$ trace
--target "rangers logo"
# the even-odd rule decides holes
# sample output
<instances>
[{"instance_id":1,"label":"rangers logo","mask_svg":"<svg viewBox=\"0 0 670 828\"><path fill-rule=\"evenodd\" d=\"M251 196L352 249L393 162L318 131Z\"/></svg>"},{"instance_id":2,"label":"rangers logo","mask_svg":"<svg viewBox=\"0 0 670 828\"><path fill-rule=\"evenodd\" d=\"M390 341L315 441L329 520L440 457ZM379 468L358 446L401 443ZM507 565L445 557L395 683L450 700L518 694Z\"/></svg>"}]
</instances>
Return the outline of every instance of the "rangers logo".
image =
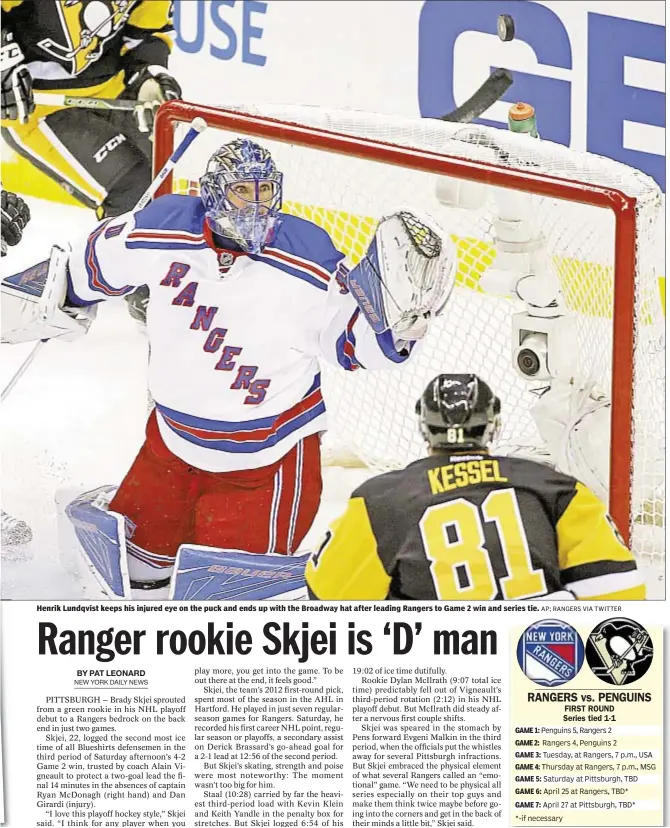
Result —
<instances>
[{"instance_id":1,"label":"rangers logo","mask_svg":"<svg viewBox=\"0 0 670 828\"><path fill-rule=\"evenodd\" d=\"M647 630L636 622L626 618L611 618L599 624L590 634L586 644L585 653L587 661L594 675L608 684L619 685L629 684L638 680L649 670L653 657L653 645Z\"/></svg>"},{"instance_id":2,"label":"rangers logo","mask_svg":"<svg viewBox=\"0 0 670 828\"><path fill-rule=\"evenodd\" d=\"M582 640L576 630L567 623L557 620L546 620L535 623L527 628L519 640L517 648L517 660L524 674L538 685L551 687L562 685L575 677L581 668L584 657L584 648Z\"/></svg>"}]
</instances>

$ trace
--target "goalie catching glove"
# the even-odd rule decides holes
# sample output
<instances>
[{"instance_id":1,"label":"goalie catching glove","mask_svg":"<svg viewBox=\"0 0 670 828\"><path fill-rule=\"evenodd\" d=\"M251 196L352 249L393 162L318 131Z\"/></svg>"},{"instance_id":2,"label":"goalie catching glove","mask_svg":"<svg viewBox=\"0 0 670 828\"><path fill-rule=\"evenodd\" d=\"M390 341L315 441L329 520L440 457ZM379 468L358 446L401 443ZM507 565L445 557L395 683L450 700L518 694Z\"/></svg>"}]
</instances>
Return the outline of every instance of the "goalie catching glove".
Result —
<instances>
[{"instance_id":1,"label":"goalie catching glove","mask_svg":"<svg viewBox=\"0 0 670 828\"><path fill-rule=\"evenodd\" d=\"M1 327L3 343L16 344L22 342L56 338L71 341L86 333L96 314L97 305L78 308L63 307L67 292L68 251L54 245L49 260L40 263L20 273L2 279Z\"/></svg>"},{"instance_id":2,"label":"goalie catching glove","mask_svg":"<svg viewBox=\"0 0 670 828\"><path fill-rule=\"evenodd\" d=\"M430 216L419 217L406 209L381 219L365 257L348 274L348 285L368 322L377 335L390 329L396 341L416 341L426 334L430 322L443 311L454 285L456 256L454 246L450 238Z\"/></svg>"}]
</instances>

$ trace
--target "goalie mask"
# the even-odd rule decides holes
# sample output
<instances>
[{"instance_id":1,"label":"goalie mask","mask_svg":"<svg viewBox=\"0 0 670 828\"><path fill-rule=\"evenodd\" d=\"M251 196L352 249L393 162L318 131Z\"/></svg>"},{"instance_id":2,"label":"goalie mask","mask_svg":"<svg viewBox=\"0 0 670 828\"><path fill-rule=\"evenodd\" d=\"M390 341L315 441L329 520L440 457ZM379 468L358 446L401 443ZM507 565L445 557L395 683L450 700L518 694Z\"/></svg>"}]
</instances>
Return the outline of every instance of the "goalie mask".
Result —
<instances>
[{"instance_id":1,"label":"goalie mask","mask_svg":"<svg viewBox=\"0 0 670 828\"><path fill-rule=\"evenodd\" d=\"M486 449L496 438L500 428L500 401L485 382L473 374L441 374L432 380L416 404L420 432L430 448L436 450Z\"/></svg>"},{"instance_id":2,"label":"goalie mask","mask_svg":"<svg viewBox=\"0 0 670 828\"><path fill-rule=\"evenodd\" d=\"M210 158L204 175L200 180L200 191L209 224L213 232L230 240L246 252L258 254L271 241L277 229L282 201L282 176L268 151L251 140L238 138L224 145Z\"/></svg>"}]
</instances>

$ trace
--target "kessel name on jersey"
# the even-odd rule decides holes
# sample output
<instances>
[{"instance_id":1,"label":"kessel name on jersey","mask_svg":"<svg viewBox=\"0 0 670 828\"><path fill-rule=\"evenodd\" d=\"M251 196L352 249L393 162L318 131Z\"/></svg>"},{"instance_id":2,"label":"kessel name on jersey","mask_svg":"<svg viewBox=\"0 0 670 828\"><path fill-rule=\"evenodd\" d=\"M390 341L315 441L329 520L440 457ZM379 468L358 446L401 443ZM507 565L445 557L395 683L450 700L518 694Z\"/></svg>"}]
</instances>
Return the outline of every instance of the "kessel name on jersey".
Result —
<instances>
[{"instance_id":1,"label":"kessel name on jersey","mask_svg":"<svg viewBox=\"0 0 670 828\"><path fill-rule=\"evenodd\" d=\"M106 42L113 38L125 24L138 0L63 0L52 5L57 10L60 26L55 21L51 31L61 30L63 38L62 43L50 36L38 41L37 45L50 57L65 66L71 75L79 75L100 57Z\"/></svg>"},{"instance_id":2,"label":"kessel name on jersey","mask_svg":"<svg viewBox=\"0 0 670 828\"><path fill-rule=\"evenodd\" d=\"M427 475L432 495L439 494L462 487L484 483L493 483L508 482L508 478L501 473L499 460L480 457L457 457L448 458L455 462L427 469Z\"/></svg>"}]
</instances>

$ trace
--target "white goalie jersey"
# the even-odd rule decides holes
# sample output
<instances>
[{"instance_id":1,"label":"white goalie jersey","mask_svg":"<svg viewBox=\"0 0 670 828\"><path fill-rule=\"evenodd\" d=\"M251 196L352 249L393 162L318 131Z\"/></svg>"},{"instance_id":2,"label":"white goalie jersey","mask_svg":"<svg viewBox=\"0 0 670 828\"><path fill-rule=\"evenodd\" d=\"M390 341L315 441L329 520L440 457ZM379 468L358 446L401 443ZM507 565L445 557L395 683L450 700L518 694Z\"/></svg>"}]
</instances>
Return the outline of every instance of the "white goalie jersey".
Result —
<instances>
[{"instance_id":1,"label":"white goalie jersey","mask_svg":"<svg viewBox=\"0 0 670 828\"><path fill-rule=\"evenodd\" d=\"M217 250L207 228L200 198L168 195L136 214L127 214L103 222L71 252L66 305L78 307L127 294L139 285L147 284L150 290L147 324L150 347L149 388L155 401L161 435L170 450L190 465L215 472L261 467L274 462L305 436L327 429L326 410L321 391L320 359L348 371L392 368L408 359L415 343L411 340L398 346L390 329L375 333L347 286L347 268L327 233L309 221L285 215L274 241L258 255Z\"/></svg>"}]
</instances>

